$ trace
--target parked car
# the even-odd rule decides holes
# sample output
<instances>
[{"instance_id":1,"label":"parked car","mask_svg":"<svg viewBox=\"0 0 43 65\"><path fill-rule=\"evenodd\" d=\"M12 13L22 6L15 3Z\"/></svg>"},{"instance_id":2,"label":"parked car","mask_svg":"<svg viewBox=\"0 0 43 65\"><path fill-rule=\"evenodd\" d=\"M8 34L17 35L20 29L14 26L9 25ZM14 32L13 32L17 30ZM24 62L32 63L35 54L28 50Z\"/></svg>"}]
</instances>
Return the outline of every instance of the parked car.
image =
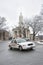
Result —
<instances>
[{"instance_id":1,"label":"parked car","mask_svg":"<svg viewBox=\"0 0 43 65\"><path fill-rule=\"evenodd\" d=\"M28 42L24 39L20 38L15 38L17 39L13 39L9 44L9 48L11 48L9 49L16 48L20 50L29 49L31 49L35 47L35 44L33 42L29 41Z\"/></svg>"}]
</instances>

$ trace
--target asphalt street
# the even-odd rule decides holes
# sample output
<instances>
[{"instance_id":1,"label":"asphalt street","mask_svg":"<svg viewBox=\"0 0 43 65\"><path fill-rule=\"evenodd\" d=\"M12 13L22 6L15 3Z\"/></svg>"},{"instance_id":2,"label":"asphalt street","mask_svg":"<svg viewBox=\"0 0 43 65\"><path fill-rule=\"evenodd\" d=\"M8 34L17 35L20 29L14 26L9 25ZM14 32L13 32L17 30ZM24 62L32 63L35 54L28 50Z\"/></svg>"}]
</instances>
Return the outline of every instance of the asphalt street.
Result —
<instances>
[{"instance_id":1,"label":"asphalt street","mask_svg":"<svg viewBox=\"0 0 43 65\"><path fill-rule=\"evenodd\" d=\"M9 41L2 41L4 42L0 42L0 65L43 65L43 45L37 44L36 43L36 48L35 46L34 50L21 51L15 49L11 50L10 50L8 46L9 42L8 44Z\"/></svg>"}]
</instances>

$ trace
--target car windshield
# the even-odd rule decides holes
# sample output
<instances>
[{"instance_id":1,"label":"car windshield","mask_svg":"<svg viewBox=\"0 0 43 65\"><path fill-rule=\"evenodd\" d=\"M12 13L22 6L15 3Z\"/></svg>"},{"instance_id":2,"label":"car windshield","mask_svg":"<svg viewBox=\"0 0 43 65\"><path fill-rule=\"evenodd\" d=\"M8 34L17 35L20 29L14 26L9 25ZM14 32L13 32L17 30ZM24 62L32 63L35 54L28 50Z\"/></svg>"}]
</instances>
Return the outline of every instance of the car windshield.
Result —
<instances>
[{"instance_id":1,"label":"car windshield","mask_svg":"<svg viewBox=\"0 0 43 65\"><path fill-rule=\"evenodd\" d=\"M25 39L26 41L30 41L30 39L26 38Z\"/></svg>"},{"instance_id":2,"label":"car windshield","mask_svg":"<svg viewBox=\"0 0 43 65\"><path fill-rule=\"evenodd\" d=\"M16 39L17 43L27 42L26 41L25 39Z\"/></svg>"}]
</instances>

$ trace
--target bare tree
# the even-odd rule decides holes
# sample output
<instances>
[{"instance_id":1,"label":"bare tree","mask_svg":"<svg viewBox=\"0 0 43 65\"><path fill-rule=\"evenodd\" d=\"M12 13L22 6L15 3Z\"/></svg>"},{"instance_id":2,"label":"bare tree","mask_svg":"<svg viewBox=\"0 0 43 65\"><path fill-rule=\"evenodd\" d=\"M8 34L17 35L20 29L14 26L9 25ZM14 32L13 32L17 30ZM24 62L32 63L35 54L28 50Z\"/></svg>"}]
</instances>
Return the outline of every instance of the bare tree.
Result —
<instances>
[{"instance_id":1,"label":"bare tree","mask_svg":"<svg viewBox=\"0 0 43 65\"><path fill-rule=\"evenodd\" d=\"M0 30L5 28L3 27L6 26L5 21L7 20L5 18L0 16Z\"/></svg>"},{"instance_id":2,"label":"bare tree","mask_svg":"<svg viewBox=\"0 0 43 65\"><path fill-rule=\"evenodd\" d=\"M40 31L43 26L43 22L41 21L43 21L41 17L42 16L38 16L36 15L33 19L25 20L25 21L27 24L27 26L31 26L33 30L33 40L35 40L35 36L38 32L39 31Z\"/></svg>"}]
</instances>

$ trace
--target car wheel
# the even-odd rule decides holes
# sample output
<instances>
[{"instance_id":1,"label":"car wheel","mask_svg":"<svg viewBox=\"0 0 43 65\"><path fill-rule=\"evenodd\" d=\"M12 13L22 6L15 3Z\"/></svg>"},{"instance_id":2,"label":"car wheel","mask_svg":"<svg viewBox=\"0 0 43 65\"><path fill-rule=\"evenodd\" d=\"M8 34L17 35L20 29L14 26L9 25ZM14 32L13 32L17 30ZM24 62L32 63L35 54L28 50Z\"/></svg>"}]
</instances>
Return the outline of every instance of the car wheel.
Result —
<instances>
[{"instance_id":1,"label":"car wheel","mask_svg":"<svg viewBox=\"0 0 43 65\"><path fill-rule=\"evenodd\" d=\"M12 50L12 47L10 47L10 50Z\"/></svg>"},{"instance_id":2,"label":"car wheel","mask_svg":"<svg viewBox=\"0 0 43 65\"><path fill-rule=\"evenodd\" d=\"M10 50L12 50L12 47L10 47Z\"/></svg>"},{"instance_id":3,"label":"car wheel","mask_svg":"<svg viewBox=\"0 0 43 65\"><path fill-rule=\"evenodd\" d=\"M22 51L22 46L19 46L19 50Z\"/></svg>"},{"instance_id":4,"label":"car wheel","mask_svg":"<svg viewBox=\"0 0 43 65\"><path fill-rule=\"evenodd\" d=\"M9 48L12 49L11 45L9 45Z\"/></svg>"},{"instance_id":5,"label":"car wheel","mask_svg":"<svg viewBox=\"0 0 43 65\"><path fill-rule=\"evenodd\" d=\"M33 50L33 48L30 48L30 50Z\"/></svg>"},{"instance_id":6,"label":"car wheel","mask_svg":"<svg viewBox=\"0 0 43 65\"><path fill-rule=\"evenodd\" d=\"M12 51L12 47L10 46L9 47Z\"/></svg>"}]
</instances>

